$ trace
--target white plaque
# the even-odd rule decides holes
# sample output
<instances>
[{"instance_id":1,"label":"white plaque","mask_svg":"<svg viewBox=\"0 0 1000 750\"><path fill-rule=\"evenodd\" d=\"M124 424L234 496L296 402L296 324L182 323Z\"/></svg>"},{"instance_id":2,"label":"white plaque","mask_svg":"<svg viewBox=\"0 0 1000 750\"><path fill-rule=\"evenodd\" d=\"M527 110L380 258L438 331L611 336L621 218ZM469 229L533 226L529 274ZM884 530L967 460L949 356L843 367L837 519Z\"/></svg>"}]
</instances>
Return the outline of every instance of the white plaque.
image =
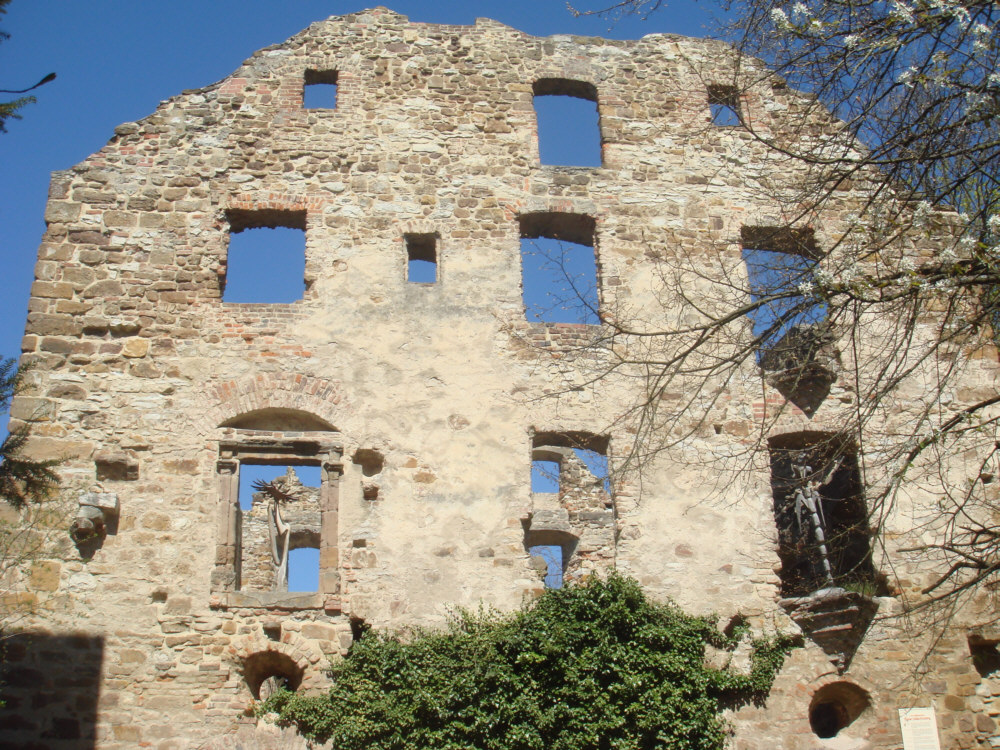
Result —
<instances>
[{"instance_id":1,"label":"white plaque","mask_svg":"<svg viewBox=\"0 0 1000 750\"><path fill-rule=\"evenodd\" d=\"M916 708L902 709L898 710L904 750L940 750L935 711L932 707L914 707Z\"/></svg>"}]
</instances>

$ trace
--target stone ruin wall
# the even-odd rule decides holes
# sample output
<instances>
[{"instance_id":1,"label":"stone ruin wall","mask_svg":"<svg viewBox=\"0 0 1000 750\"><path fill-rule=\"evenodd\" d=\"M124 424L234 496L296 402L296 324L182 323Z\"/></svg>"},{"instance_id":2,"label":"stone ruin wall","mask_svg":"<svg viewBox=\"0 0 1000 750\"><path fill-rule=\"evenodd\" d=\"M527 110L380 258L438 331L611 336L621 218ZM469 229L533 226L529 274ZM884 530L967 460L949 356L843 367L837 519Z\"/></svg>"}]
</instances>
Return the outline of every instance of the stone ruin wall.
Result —
<instances>
[{"instance_id":1,"label":"stone ruin wall","mask_svg":"<svg viewBox=\"0 0 1000 750\"><path fill-rule=\"evenodd\" d=\"M738 267L740 227L775 223L768 186L796 176L741 129L711 126L706 88L731 76L729 51L717 43L659 34L628 42L566 36L534 38L487 19L470 26L428 26L380 9L316 23L284 44L258 52L226 80L163 102L146 120L120 125L106 148L53 179L23 345L24 360L35 363L31 389L13 404L14 419L34 418L33 455L64 458L60 496L70 517L84 501L108 522L106 536L78 549L60 528L53 552L22 581L51 641L9 652L20 677L6 692L10 747L42 735L48 747L198 748L236 731L254 737L244 712L264 679L278 673L311 690L324 686L323 664L346 654L359 622L381 628L441 624L451 606L514 607L543 588L526 548L526 534L569 534L581 540L569 571L618 569L637 578L654 597L672 597L688 611L745 617L757 630L795 629L780 599L771 487L766 469L721 483L690 459L747 442L765 411L785 403L754 371L732 382L680 448L682 460L662 456L639 482L618 476L612 494L590 491L569 457L563 496L532 496L529 477L533 450L577 434L604 443L613 465L631 439L620 418L639 395L628 378L588 381L597 353L578 350L599 333L593 326L526 323L521 296L519 242L526 218L568 214L593 220L603 310L646 310L656 295L650 247L728 253ZM875 749L900 746L896 707L935 705L945 747L990 746L1000 684L973 669L964 632L947 633L924 679L910 680L929 641L901 620L876 620L842 676L813 638L790 656L766 706L735 713L735 747L796 749L824 746L809 727L810 702L824 696L871 704L837 740ZM321 591L303 596L237 586L241 542L235 500L241 462L263 460L320 466ZM305 296L291 305L222 303L230 229L277 223L305 228ZM540 166L531 85L545 78L593 85L601 117L601 168ZM777 131L804 101L777 81L764 77L740 102L762 128ZM775 429L837 433L839 409L854 401L849 385L838 383L812 417L790 407ZM407 234L437 236L438 282L429 286L405 281ZM305 110L302 101L305 76L333 73L339 86L336 109ZM829 246L862 195L846 191L815 230L819 246ZM970 393L994 381L993 365L985 359L970 366ZM901 577L918 590L931 573L900 566ZM899 610L896 598L873 602L882 615ZM45 659L74 664L70 682ZM58 710L27 709L49 700Z\"/></svg>"}]
</instances>

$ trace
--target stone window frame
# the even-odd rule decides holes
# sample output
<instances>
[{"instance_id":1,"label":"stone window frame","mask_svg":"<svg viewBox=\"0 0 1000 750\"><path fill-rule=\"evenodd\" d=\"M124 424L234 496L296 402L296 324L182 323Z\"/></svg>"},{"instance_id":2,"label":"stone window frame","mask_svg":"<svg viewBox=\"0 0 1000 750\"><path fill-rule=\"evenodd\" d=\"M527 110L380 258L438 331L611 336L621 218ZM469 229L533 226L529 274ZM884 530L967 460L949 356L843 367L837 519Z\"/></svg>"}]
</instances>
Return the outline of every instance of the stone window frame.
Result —
<instances>
[{"instance_id":1,"label":"stone window frame","mask_svg":"<svg viewBox=\"0 0 1000 750\"><path fill-rule=\"evenodd\" d=\"M211 581L212 605L219 608L244 607L289 610L323 609L329 614L339 613L341 587L338 542L339 530L339 484L344 472L343 449L339 436L276 432L230 428L219 442L219 457L216 463L216 476L218 492L218 521L215 562ZM242 512L239 505L240 466L243 462L249 465L320 466L320 563L318 592L278 592L244 591L239 588L242 551L240 521Z\"/></svg>"}]
</instances>

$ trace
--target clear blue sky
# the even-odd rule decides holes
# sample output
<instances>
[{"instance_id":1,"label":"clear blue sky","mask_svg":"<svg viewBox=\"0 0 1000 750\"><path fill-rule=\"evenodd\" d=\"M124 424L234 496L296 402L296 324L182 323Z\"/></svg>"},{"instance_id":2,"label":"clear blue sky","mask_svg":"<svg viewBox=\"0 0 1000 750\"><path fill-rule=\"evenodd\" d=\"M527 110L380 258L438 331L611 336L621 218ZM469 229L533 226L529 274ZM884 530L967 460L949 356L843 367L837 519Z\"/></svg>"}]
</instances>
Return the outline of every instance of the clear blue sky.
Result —
<instances>
[{"instance_id":1,"label":"clear blue sky","mask_svg":"<svg viewBox=\"0 0 1000 750\"><path fill-rule=\"evenodd\" d=\"M44 229L43 216L50 172L69 168L101 148L121 122L138 120L152 113L161 100L223 79L259 48L282 42L315 21L372 7L378 3L323 0L173 0L164 3L145 0L13 0L0 25L12 37L0 45L0 88L13 89L28 87L53 70L59 78L37 91L38 103L23 110L24 120L9 123L7 133L0 135L0 280L0 356L18 355L38 245ZM429 0L394 2L390 7L417 22L472 24L477 17L489 17L536 36L564 33L634 39L649 33L665 32L704 36L714 4L677 0L645 22L632 16L616 23L602 18L574 18L563 0ZM592 0L581 0L579 8L598 7Z\"/></svg>"}]
</instances>

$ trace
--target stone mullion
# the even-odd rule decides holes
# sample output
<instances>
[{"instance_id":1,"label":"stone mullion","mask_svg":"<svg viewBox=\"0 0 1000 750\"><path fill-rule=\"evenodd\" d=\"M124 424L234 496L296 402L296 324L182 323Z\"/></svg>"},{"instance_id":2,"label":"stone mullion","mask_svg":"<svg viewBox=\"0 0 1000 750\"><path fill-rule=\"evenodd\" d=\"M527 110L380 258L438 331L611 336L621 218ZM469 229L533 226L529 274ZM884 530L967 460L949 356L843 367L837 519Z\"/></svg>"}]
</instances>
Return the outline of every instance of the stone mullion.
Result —
<instances>
[{"instance_id":1,"label":"stone mullion","mask_svg":"<svg viewBox=\"0 0 1000 750\"><path fill-rule=\"evenodd\" d=\"M338 459L323 462L321 469L322 477L320 495L321 519L319 592L326 597L339 597L341 587L338 543L339 539L339 484L344 471L343 465ZM328 601L324 606L328 609L339 606L339 602Z\"/></svg>"},{"instance_id":2,"label":"stone mullion","mask_svg":"<svg viewBox=\"0 0 1000 750\"><path fill-rule=\"evenodd\" d=\"M218 520L215 568L213 579L213 590L233 591L239 589L240 575L239 483L239 472L240 464L237 459L220 459L217 463L218 499Z\"/></svg>"}]
</instances>

